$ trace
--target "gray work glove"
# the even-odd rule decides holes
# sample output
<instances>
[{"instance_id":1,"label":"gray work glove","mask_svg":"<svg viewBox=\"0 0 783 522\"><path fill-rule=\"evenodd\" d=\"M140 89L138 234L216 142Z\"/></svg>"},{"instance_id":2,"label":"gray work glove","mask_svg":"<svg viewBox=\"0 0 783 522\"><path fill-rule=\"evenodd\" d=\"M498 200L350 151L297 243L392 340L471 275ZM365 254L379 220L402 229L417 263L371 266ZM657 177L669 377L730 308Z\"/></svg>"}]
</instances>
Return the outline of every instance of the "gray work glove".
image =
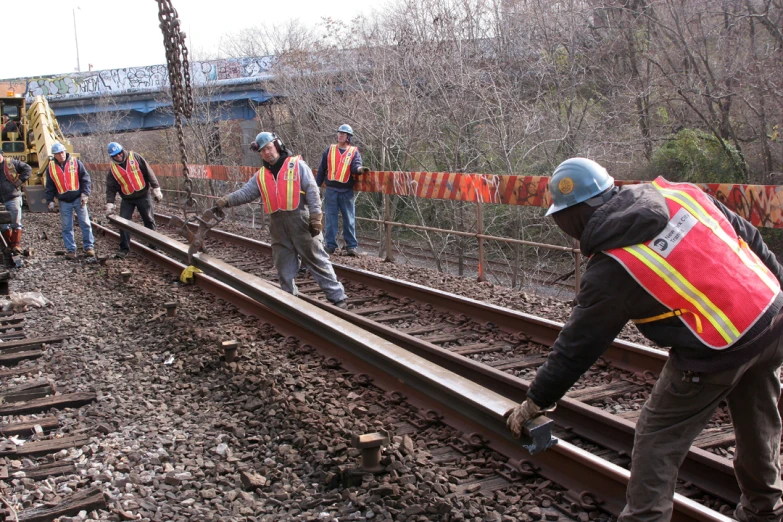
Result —
<instances>
[{"instance_id":1,"label":"gray work glove","mask_svg":"<svg viewBox=\"0 0 783 522\"><path fill-rule=\"evenodd\" d=\"M163 198L162 192L160 188L153 188L153 197L156 202L161 202Z\"/></svg>"},{"instance_id":2,"label":"gray work glove","mask_svg":"<svg viewBox=\"0 0 783 522\"><path fill-rule=\"evenodd\" d=\"M115 210L115 204L113 203L107 203L106 206L106 214L108 215L110 215L114 214Z\"/></svg>"},{"instance_id":3,"label":"gray work glove","mask_svg":"<svg viewBox=\"0 0 783 522\"><path fill-rule=\"evenodd\" d=\"M323 214L310 214L309 219L309 230L312 237L314 237L321 233L323 229L323 224L322 220Z\"/></svg>"},{"instance_id":4,"label":"gray work glove","mask_svg":"<svg viewBox=\"0 0 783 522\"><path fill-rule=\"evenodd\" d=\"M50 212L54 212L55 210L55 205L54 201L52 201L48 203L48 209Z\"/></svg>"},{"instance_id":5,"label":"gray work glove","mask_svg":"<svg viewBox=\"0 0 783 522\"><path fill-rule=\"evenodd\" d=\"M229 197L226 196L219 198L216 203L217 207L222 209L228 206L228 198Z\"/></svg>"},{"instance_id":6,"label":"gray work glove","mask_svg":"<svg viewBox=\"0 0 783 522\"><path fill-rule=\"evenodd\" d=\"M89 196L86 194L82 193L80 197L81 202L80 205L82 208L86 207L89 199Z\"/></svg>"},{"instance_id":7,"label":"gray work glove","mask_svg":"<svg viewBox=\"0 0 783 522\"><path fill-rule=\"evenodd\" d=\"M507 419L507 426L510 430L515 438L520 438L524 424L530 420L554 409L555 408L542 409L531 400L527 399L512 409Z\"/></svg>"},{"instance_id":8,"label":"gray work glove","mask_svg":"<svg viewBox=\"0 0 783 522\"><path fill-rule=\"evenodd\" d=\"M366 174L370 172L370 168L366 167L360 167L358 170L358 174Z\"/></svg>"}]
</instances>

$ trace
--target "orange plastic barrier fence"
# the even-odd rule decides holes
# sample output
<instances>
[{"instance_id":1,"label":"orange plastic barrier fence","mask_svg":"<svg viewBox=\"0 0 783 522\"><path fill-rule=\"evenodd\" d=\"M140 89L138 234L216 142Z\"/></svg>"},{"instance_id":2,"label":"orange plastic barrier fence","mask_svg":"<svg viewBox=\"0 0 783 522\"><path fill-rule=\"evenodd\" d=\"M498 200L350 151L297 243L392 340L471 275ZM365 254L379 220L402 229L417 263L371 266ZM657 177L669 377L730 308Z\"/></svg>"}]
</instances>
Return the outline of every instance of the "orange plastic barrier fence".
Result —
<instances>
[{"instance_id":1,"label":"orange plastic barrier fence","mask_svg":"<svg viewBox=\"0 0 783 522\"><path fill-rule=\"evenodd\" d=\"M549 177L481 174L414 172L387 172L375 171L360 177L354 187L357 191L424 198L511 205L534 206L546 208L551 204L548 186ZM700 184L701 188L758 227L783 228L783 185ZM191 178L241 182L247 181L258 169L254 167L237 167L214 165L189 165ZM182 177L182 166L172 164L157 164L152 166L157 176ZM86 164L87 169L95 173L108 171L109 164ZM637 181L618 181L619 185L642 183Z\"/></svg>"}]
</instances>

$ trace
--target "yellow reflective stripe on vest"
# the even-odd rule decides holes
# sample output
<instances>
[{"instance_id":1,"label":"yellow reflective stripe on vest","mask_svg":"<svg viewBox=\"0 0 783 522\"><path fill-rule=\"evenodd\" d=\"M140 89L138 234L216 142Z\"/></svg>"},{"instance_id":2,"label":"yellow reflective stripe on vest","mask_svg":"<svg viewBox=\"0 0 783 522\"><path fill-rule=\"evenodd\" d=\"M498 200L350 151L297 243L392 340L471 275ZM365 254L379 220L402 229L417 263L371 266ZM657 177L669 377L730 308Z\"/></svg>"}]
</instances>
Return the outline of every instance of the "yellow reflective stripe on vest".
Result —
<instances>
[{"instance_id":1,"label":"yellow reflective stripe on vest","mask_svg":"<svg viewBox=\"0 0 783 522\"><path fill-rule=\"evenodd\" d=\"M755 261L748 257L742 248L723 230L718 222L690 195L681 191L664 188L653 182L653 184L665 197L674 201L682 206L707 227L733 251L743 263L746 266L756 273L765 285L776 294L779 290L779 286L773 281L768 276L765 269L759 266Z\"/></svg>"},{"instance_id":2,"label":"yellow reflective stripe on vest","mask_svg":"<svg viewBox=\"0 0 783 522\"><path fill-rule=\"evenodd\" d=\"M337 145L331 145L330 149L329 158L329 173L332 177L335 175L337 168L337 159L339 155L339 150ZM329 177L331 180L331 176L326 176Z\"/></svg>"},{"instance_id":3,"label":"yellow reflective stripe on vest","mask_svg":"<svg viewBox=\"0 0 783 522\"><path fill-rule=\"evenodd\" d=\"M50 160L49 165L50 176L55 183L58 194L61 194L65 192L64 187L57 173L57 168L56 164L54 160Z\"/></svg>"},{"instance_id":4,"label":"yellow reflective stripe on vest","mask_svg":"<svg viewBox=\"0 0 783 522\"><path fill-rule=\"evenodd\" d=\"M75 191L78 186L78 168L76 164L76 160L74 158L70 158L68 164L68 169L71 175L71 185Z\"/></svg>"},{"instance_id":5,"label":"yellow reflective stripe on vest","mask_svg":"<svg viewBox=\"0 0 783 522\"><path fill-rule=\"evenodd\" d=\"M724 313L705 295L691 284L683 275L664 259L644 244L640 244L622 248L635 257L654 272L678 294L689 302L700 311L727 343L731 344L740 337L740 333Z\"/></svg>"},{"instance_id":6,"label":"yellow reflective stripe on vest","mask_svg":"<svg viewBox=\"0 0 783 522\"><path fill-rule=\"evenodd\" d=\"M115 179L121 186L122 193L127 195L131 193L130 188L127 182L124 177L119 170L119 166L114 163L111 166L113 175Z\"/></svg>"},{"instance_id":7,"label":"yellow reflective stripe on vest","mask_svg":"<svg viewBox=\"0 0 783 522\"><path fill-rule=\"evenodd\" d=\"M296 178L295 171L299 158L299 155L291 158L290 157L284 177L284 181L286 181L286 209L290 209L293 210L294 195L296 194L295 187Z\"/></svg>"},{"instance_id":8,"label":"yellow reflective stripe on vest","mask_svg":"<svg viewBox=\"0 0 783 522\"><path fill-rule=\"evenodd\" d=\"M127 166L130 173L136 180L136 185L140 188L137 190L141 190L145 187L145 183L143 175L140 170L139 166L134 156L133 152L130 152L128 156Z\"/></svg>"},{"instance_id":9,"label":"yellow reflective stripe on vest","mask_svg":"<svg viewBox=\"0 0 783 522\"><path fill-rule=\"evenodd\" d=\"M266 184L266 168L262 167L258 172L257 176L257 181L262 193L265 209L267 213L272 213L272 207L269 193L269 189Z\"/></svg>"}]
</instances>

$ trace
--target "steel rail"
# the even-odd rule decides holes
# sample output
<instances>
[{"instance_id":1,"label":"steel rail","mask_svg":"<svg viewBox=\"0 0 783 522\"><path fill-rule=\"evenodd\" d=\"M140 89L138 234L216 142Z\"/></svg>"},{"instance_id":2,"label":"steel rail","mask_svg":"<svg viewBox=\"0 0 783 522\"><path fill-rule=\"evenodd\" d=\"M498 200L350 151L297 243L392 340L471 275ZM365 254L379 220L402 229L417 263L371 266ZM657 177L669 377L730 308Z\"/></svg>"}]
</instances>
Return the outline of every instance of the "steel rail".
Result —
<instances>
[{"instance_id":1,"label":"steel rail","mask_svg":"<svg viewBox=\"0 0 783 522\"><path fill-rule=\"evenodd\" d=\"M294 330L297 337L328 353L337 354L351 370L372 375L371 381L383 389L404 393L408 402L426 409L436 402L438 410L430 415L458 429L517 462L532 462L538 473L554 481L581 498L585 490L594 492L602 510L618 515L625 503L625 493L629 472L562 441L546 451L532 456L512 437L505 426L504 415L516 402L444 368L437 367L425 359L360 328L331 313L339 309L326 305L329 311L286 293L260 278L237 269L207 254L199 253L192 256L193 265L205 272L194 277L197 285L221 290L221 296L232 302L237 299L242 309L247 310L255 300L254 315L262 317L275 316L274 323L284 322L286 331ZM149 242L180 262L188 259L188 246L120 217L110 216L109 222ZM726 521L730 519L676 493L672 521ZM134 241L131 246L136 252L176 273L185 266L175 261L164 261L165 256L142 246ZM96 227L106 235L119 235L102 227Z\"/></svg>"},{"instance_id":2,"label":"steel rail","mask_svg":"<svg viewBox=\"0 0 783 522\"><path fill-rule=\"evenodd\" d=\"M506 331L519 333L520 338L549 346L553 345L555 340L562 329L563 323L512 310L409 282L396 280L379 274L338 264L332 263L337 275L365 285L379 288L391 295L399 297L408 297L456 313L461 313L478 322L492 323ZM642 374L648 371L659 374L669 356L665 351L622 340L616 339L602 356L618 368ZM214 228L210 232L209 237L248 249L260 252L271 257L272 253L270 244ZM171 217L156 213L156 217L166 220Z\"/></svg>"},{"instance_id":3,"label":"steel rail","mask_svg":"<svg viewBox=\"0 0 783 522\"><path fill-rule=\"evenodd\" d=\"M551 346L562 328L562 323L459 296L413 283L395 280L386 276L342 265L333 264L338 275L400 297L409 297L481 321L492 322L507 331L519 331L518 337ZM473 360L353 313L338 309L332 312L355 324L420 356L516 401L524 401L530 382ZM549 415L558 425L585 439L617 452L632 454L635 423L565 396L558 403L558 408ZM713 495L733 503L739 502L740 492L731 460L692 445L679 471L680 478ZM668 356L664 351L616 339L604 356L618 367L638 373L649 371L659 373ZM271 256L271 244L216 229L212 229L209 234L214 238ZM328 306L317 300L301 294L301 298L317 306Z\"/></svg>"}]
</instances>

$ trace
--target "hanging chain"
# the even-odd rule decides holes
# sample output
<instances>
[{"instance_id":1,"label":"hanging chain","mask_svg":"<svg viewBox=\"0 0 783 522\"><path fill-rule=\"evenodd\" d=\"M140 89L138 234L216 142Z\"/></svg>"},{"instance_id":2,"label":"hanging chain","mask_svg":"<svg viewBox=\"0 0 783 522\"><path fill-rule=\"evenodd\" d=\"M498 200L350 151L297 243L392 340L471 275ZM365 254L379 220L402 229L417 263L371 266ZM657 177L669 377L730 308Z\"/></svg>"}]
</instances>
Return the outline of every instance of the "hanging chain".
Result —
<instances>
[{"instance_id":1,"label":"hanging chain","mask_svg":"<svg viewBox=\"0 0 783 522\"><path fill-rule=\"evenodd\" d=\"M192 194L192 181L189 175L188 161L182 125L182 118L191 118L193 108L193 100L187 47L185 43L186 34L180 30L180 24L176 10L172 6L171 0L156 0L158 4L160 25L163 35L175 121L175 125L183 170L186 195L183 207L186 221L188 213L194 211L190 210L195 204Z\"/></svg>"}]
</instances>

